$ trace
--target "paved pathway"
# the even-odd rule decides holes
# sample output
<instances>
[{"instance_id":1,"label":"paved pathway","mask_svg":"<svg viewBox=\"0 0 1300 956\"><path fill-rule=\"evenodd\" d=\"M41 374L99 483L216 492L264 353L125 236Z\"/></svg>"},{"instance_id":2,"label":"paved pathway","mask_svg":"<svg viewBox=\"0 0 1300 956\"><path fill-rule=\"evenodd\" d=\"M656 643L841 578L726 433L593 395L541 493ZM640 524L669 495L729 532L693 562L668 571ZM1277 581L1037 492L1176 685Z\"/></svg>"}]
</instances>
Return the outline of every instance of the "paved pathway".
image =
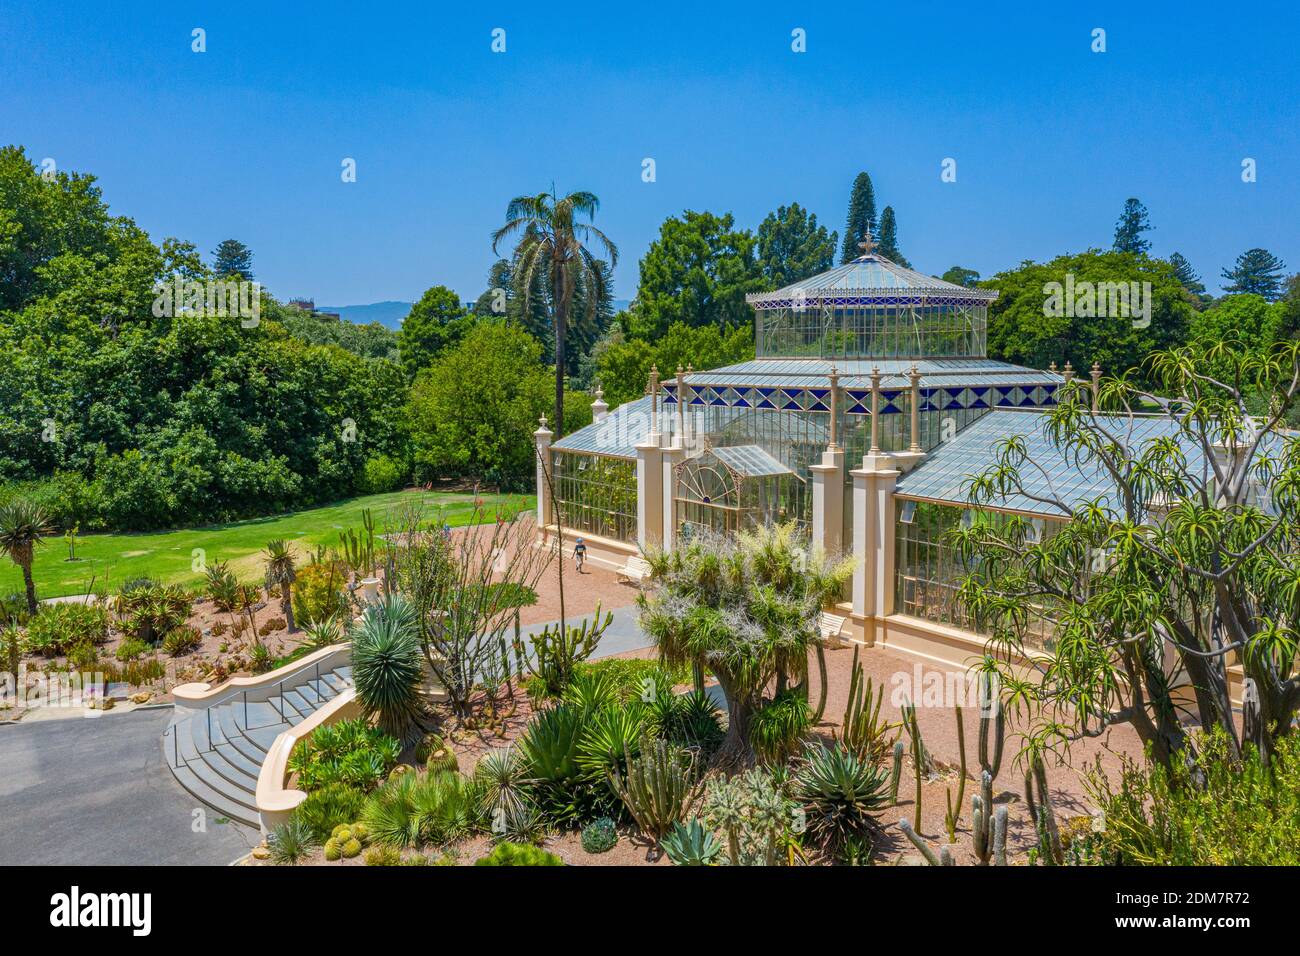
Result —
<instances>
[{"instance_id":1,"label":"paved pathway","mask_svg":"<svg viewBox=\"0 0 1300 956\"><path fill-rule=\"evenodd\" d=\"M634 604L613 610L613 619L610 626L603 635L591 659L607 657L652 646L652 640L642 632L637 623L638 609ZM523 632L525 640L542 631L546 625L542 624L525 625ZM568 624L575 626L580 625L584 619L591 615L568 617Z\"/></svg>"},{"instance_id":2,"label":"paved pathway","mask_svg":"<svg viewBox=\"0 0 1300 956\"><path fill-rule=\"evenodd\" d=\"M75 718L0 726L0 864L174 865L185 864L226 865L260 842L260 834L234 823L219 823L217 814L198 803L177 785L163 762L159 740L173 713L169 707L121 714L108 714L96 719ZM195 832L195 809L202 809L206 832Z\"/></svg>"}]
</instances>

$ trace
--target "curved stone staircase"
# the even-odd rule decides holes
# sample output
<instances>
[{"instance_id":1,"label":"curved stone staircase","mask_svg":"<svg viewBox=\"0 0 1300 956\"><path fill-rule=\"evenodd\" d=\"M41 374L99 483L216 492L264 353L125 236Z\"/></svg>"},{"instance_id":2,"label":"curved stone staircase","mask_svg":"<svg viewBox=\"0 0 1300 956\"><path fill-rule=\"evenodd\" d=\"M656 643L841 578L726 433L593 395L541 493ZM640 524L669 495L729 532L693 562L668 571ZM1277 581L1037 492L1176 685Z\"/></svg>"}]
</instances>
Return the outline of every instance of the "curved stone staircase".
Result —
<instances>
[{"instance_id":1,"label":"curved stone staircase","mask_svg":"<svg viewBox=\"0 0 1300 956\"><path fill-rule=\"evenodd\" d=\"M281 732L302 722L324 704L352 686L351 667L343 662L303 667L267 687L243 689L234 688L206 707L196 709L177 705L174 718L162 737L164 757L175 778L186 791L221 815L255 828L260 826L255 794L258 778L269 749Z\"/></svg>"}]
</instances>

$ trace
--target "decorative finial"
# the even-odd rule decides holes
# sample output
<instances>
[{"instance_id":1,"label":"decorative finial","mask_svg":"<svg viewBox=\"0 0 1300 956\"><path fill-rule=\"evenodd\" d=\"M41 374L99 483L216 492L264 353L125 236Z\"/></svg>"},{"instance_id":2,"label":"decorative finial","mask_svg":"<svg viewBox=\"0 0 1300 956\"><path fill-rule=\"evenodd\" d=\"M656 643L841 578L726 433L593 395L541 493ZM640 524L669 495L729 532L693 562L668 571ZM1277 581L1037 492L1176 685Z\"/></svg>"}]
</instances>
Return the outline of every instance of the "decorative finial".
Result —
<instances>
[{"instance_id":1,"label":"decorative finial","mask_svg":"<svg viewBox=\"0 0 1300 956\"><path fill-rule=\"evenodd\" d=\"M540 426L545 429L547 425L547 418L544 413L540 418Z\"/></svg>"},{"instance_id":2,"label":"decorative finial","mask_svg":"<svg viewBox=\"0 0 1300 956\"><path fill-rule=\"evenodd\" d=\"M870 229L866 229L863 240L858 243L858 247L862 250L864 256L872 254L875 244Z\"/></svg>"}]
</instances>

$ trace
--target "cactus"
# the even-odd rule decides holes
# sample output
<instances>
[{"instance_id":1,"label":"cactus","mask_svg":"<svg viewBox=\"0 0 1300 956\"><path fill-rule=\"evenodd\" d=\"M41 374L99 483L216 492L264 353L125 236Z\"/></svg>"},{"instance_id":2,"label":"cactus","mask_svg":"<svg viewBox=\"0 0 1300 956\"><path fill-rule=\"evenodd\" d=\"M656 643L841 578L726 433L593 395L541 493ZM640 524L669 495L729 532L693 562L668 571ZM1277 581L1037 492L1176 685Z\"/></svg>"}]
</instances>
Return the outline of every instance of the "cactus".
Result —
<instances>
[{"instance_id":1,"label":"cactus","mask_svg":"<svg viewBox=\"0 0 1300 956\"><path fill-rule=\"evenodd\" d=\"M996 781L999 772L1002 758L1005 735L1005 713L1000 699L996 694L993 684L994 676L987 672L981 675L980 688L980 703L981 711L979 729L979 758L982 769ZM993 752L989 754L990 734L993 741Z\"/></svg>"},{"instance_id":2,"label":"cactus","mask_svg":"<svg viewBox=\"0 0 1300 956\"><path fill-rule=\"evenodd\" d=\"M333 839L329 839L324 846L324 859L331 862L339 860L342 854L340 845Z\"/></svg>"},{"instance_id":3,"label":"cactus","mask_svg":"<svg viewBox=\"0 0 1300 956\"><path fill-rule=\"evenodd\" d=\"M871 679L863 677L863 669L859 661L859 648L855 646L847 701L842 724L842 736L838 738L858 759L879 763L892 745L886 734L896 725L887 723L881 724L879 717L884 695L876 697Z\"/></svg>"},{"instance_id":4,"label":"cactus","mask_svg":"<svg viewBox=\"0 0 1300 956\"><path fill-rule=\"evenodd\" d=\"M910 822L905 819L900 819L899 827L907 838L918 850L930 866L954 866L955 862L948 847L941 847L940 852L937 856L929 845L916 831Z\"/></svg>"},{"instance_id":5,"label":"cactus","mask_svg":"<svg viewBox=\"0 0 1300 956\"><path fill-rule=\"evenodd\" d=\"M890 788L891 805L898 805L898 793L902 770L902 765L905 748L902 740L896 740L893 749L893 759Z\"/></svg>"},{"instance_id":6,"label":"cactus","mask_svg":"<svg viewBox=\"0 0 1300 956\"><path fill-rule=\"evenodd\" d=\"M1001 806L994 813L992 786L992 776L987 770L981 774L981 794L972 796L973 844L975 854L982 865L987 865L996 854L1005 862L1006 808ZM1000 837L998 831L999 824L1001 829Z\"/></svg>"},{"instance_id":7,"label":"cactus","mask_svg":"<svg viewBox=\"0 0 1300 956\"><path fill-rule=\"evenodd\" d=\"M1063 850L1048 787L1046 771L1041 755L1033 754L1024 778L1026 804L1030 818L1034 822L1038 834L1040 859L1050 865L1061 865L1063 861ZM1035 786L1037 790L1037 800L1035 800Z\"/></svg>"},{"instance_id":8,"label":"cactus","mask_svg":"<svg viewBox=\"0 0 1300 956\"><path fill-rule=\"evenodd\" d=\"M967 774L966 753L964 741L964 733L963 714L961 706L956 704L955 709L960 760L959 771L959 783L955 802L953 799L951 789L947 790L947 807L945 817L945 822L950 843L956 842L956 829L960 819Z\"/></svg>"},{"instance_id":9,"label":"cactus","mask_svg":"<svg viewBox=\"0 0 1300 956\"><path fill-rule=\"evenodd\" d=\"M921 827L922 809L922 784L923 770L927 757L917 721L915 706L909 703L903 705L902 709L904 721L904 725L908 732L911 742L911 754L914 766L915 791L914 812L914 821L913 826L917 829Z\"/></svg>"},{"instance_id":10,"label":"cactus","mask_svg":"<svg viewBox=\"0 0 1300 956\"><path fill-rule=\"evenodd\" d=\"M360 854L362 850L362 843L358 840L353 838L341 844L340 851L343 858L349 859L354 858Z\"/></svg>"},{"instance_id":11,"label":"cactus","mask_svg":"<svg viewBox=\"0 0 1300 956\"><path fill-rule=\"evenodd\" d=\"M683 821L699 793L700 785L697 778L694 755L662 739L642 741L640 756L635 759L625 747L626 773L622 774L617 766L611 767L608 777L611 787L627 807L644 835L656 844L679 822Z\"/></svg>"}]
</instances>

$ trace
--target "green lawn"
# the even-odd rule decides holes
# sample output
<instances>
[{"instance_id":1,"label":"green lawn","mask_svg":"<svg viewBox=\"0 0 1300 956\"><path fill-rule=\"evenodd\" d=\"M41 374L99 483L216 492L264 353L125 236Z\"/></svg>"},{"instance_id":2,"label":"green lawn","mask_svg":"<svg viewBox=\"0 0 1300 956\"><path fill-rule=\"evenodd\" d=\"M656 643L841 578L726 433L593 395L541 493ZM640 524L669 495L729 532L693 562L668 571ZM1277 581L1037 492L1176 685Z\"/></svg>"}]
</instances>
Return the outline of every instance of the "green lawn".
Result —
<instances>
[{"instance_id":1,"label":"green lawn","mask_svg":"<svg viewBox=\"0 0 1300 956\"><path fill-rule=\"evenodd\" d=\"M425 492L397 492L352 499L316 509L225 524L155 533L86 535L78 539L76 550L79 561L69 561L66 541L60 537L50 538L37 550L33 568L39 598L86 593L94 577L96 590L106 583L111 590L131 577L150 576L167 582L194 583L203 577L192 569L195 549L202 549L206 562L225 560L245 581L259 580L263 571L260 553L268 541L279 537L296 543L301 561L314 546L338 546L340 532L351 526L361 531L362 509L371 509L378 535L384 533L385 517L398 505L418 498L424 502L430 519L437 508L452 527L468 524L474 510L472 494ZM0 594L20 593L23 588L20 568L0 556ZM532 496L485 496L485 505L507 500L535 506Z\"/></svg>"}]
</instances>

